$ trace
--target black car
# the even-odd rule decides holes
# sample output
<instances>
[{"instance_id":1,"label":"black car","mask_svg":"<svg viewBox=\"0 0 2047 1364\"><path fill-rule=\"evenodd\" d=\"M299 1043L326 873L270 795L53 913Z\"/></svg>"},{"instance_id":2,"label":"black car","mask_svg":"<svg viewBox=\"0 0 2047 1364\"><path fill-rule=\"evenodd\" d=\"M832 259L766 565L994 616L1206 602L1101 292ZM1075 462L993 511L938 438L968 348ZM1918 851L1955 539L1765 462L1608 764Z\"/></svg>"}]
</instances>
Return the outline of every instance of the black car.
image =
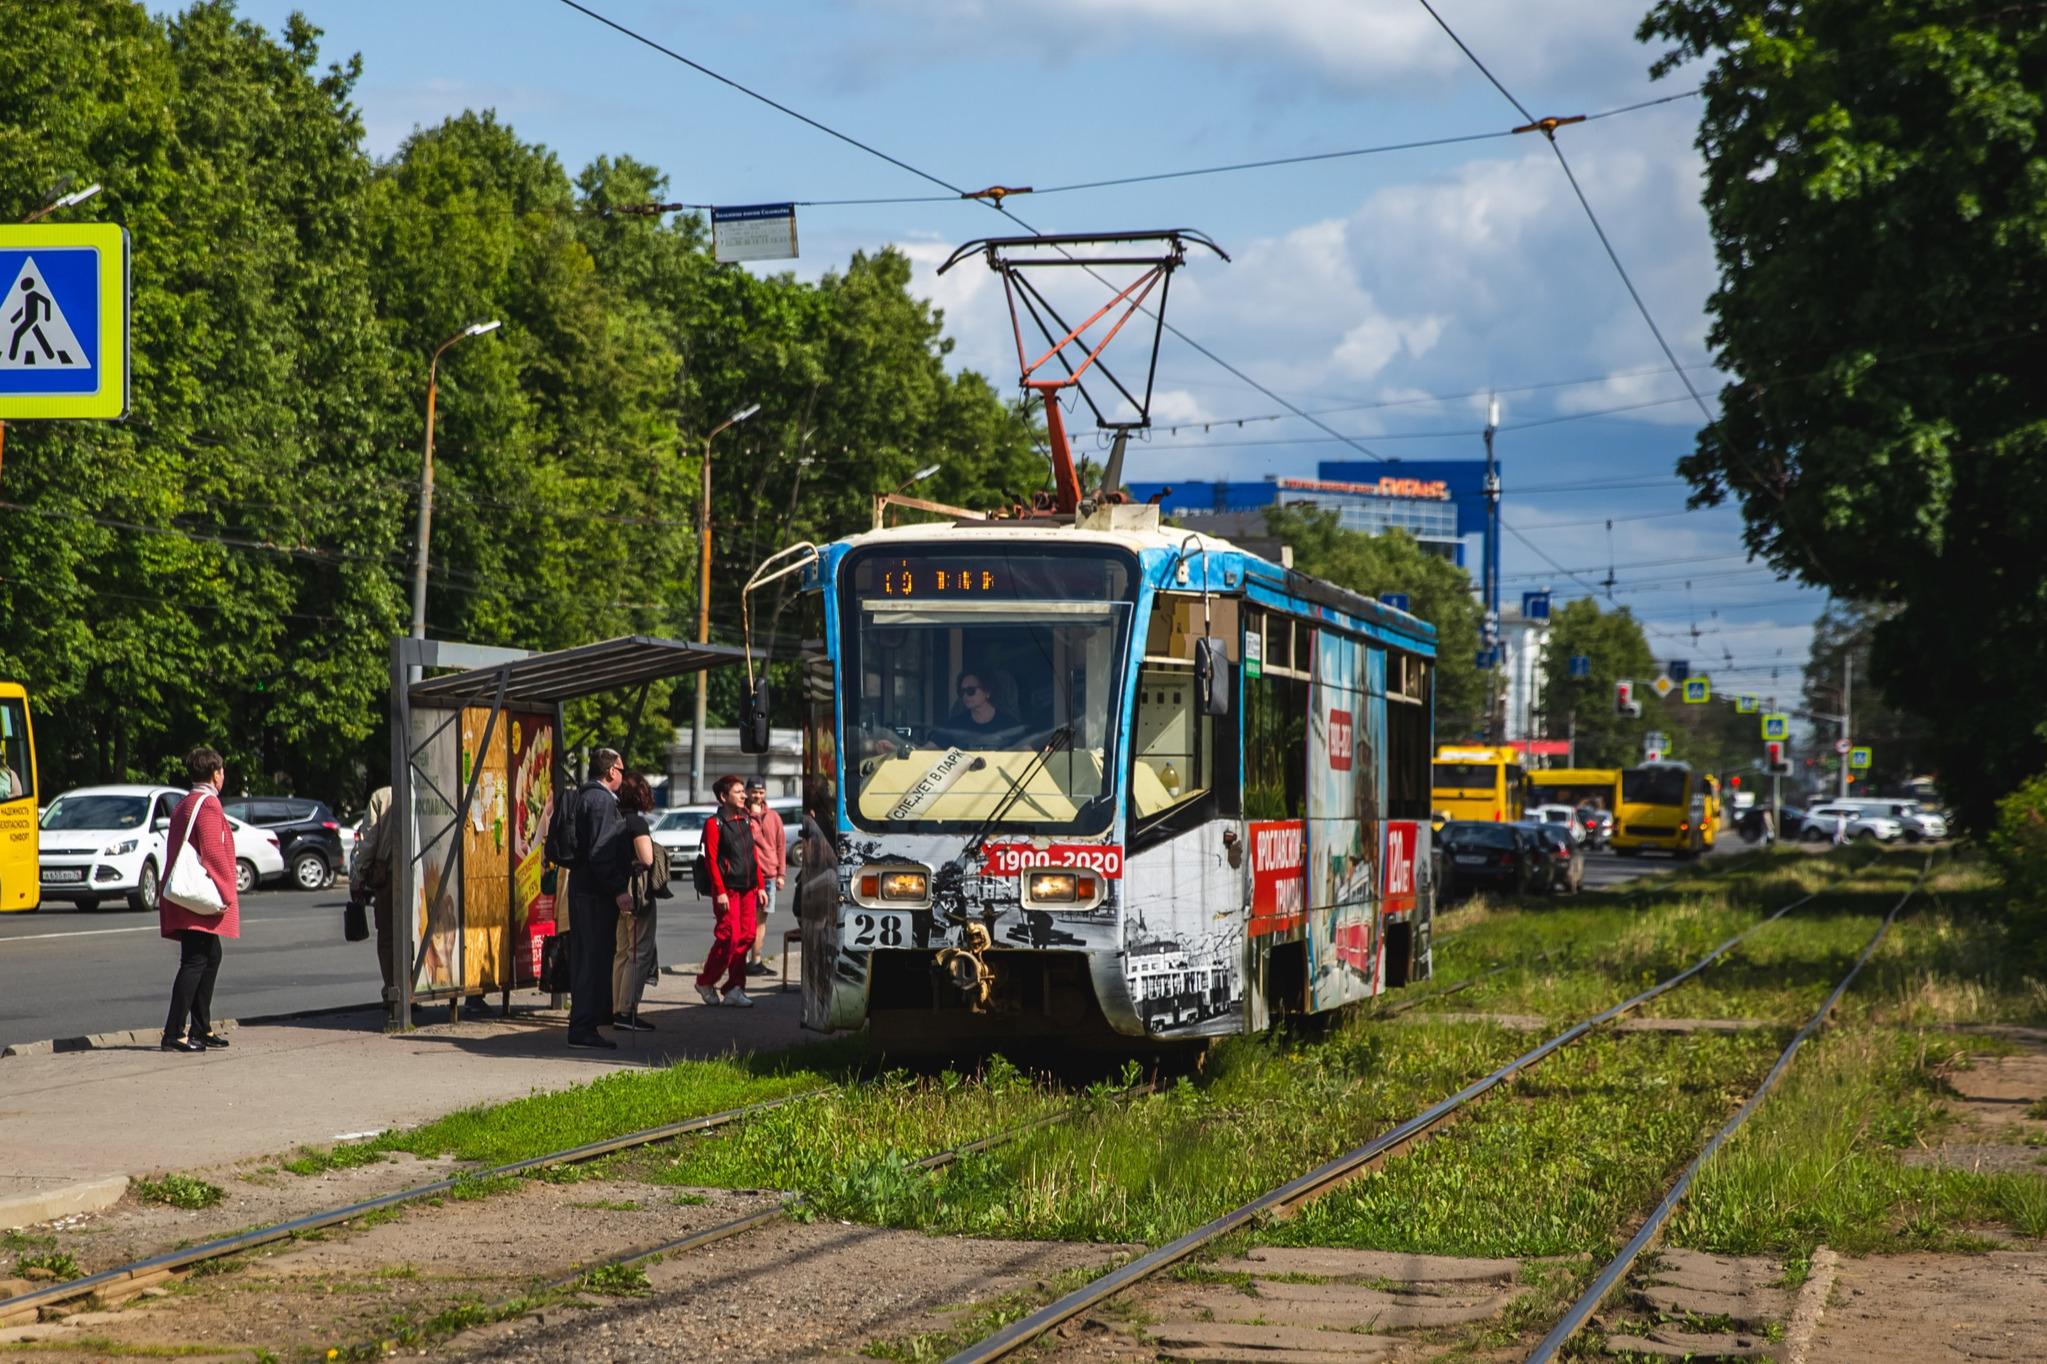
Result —
<instances>
[{"instance_id":1,"label":"black car","mask_svg":"<svg viewBox=\"0 0 2047 1364\"><path fill-rule=\"evenodd\" d=\"M1526 829L1539 840L1546 855L1547 869L1539 884L1540 889L1573 893L1581 887L1584 868L1584 854L1579 844L1571 838L1562 826L1530 820L1518 826Z\"/></svg>"},{"instance_id":2,"label":"black car","mask_svg":"<svg viewBox=\"0 0 2047 1364\"><path fill-rule=\"evenodd\" d=\"M249 797L223 803L227 814L276 835L285 861L289 882L302 890L319 890L329 886L344 866L339 824L330 808L320 801L294 797Z\"/></svg>"},{"instance_id":3,"label":"black car","mask_svg":"<svg viewBox=\"0 0 2047 1364\"><path fill-rule=\"evenodd\" d=\"M1449 885L1458 892L1491 887L1517 893L1547 888L1551 865L1547 845L1538 840L1533 829L1519 825L1474 821L1448 821L1438 837L1445 851Z\"/></svg>"}]
</instances>

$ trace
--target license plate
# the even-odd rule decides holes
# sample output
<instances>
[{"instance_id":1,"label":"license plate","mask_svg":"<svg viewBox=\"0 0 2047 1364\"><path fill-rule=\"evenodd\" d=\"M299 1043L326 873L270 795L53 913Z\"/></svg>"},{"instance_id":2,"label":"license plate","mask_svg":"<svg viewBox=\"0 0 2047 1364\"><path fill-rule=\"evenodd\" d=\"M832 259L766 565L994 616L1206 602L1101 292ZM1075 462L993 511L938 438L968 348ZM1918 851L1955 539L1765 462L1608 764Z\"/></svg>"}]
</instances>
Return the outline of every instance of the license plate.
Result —
<instances>
[{"instance_id":1,"label":"license plate","mask_svg":"<svg viewBox=\"0 0 2047 1364\"><path fill-rule=\"evenodd\" d=\"M46 884L81 883L85 880L86 872L81 868L46 868L41 871L41 881Z\"/></svg>"},{"instance_id":2,"label":"license plate","mask_svg":"<svg viewBox=\"0 0 2047 1364\"><path fill-rule=\"evenodd\" d=\"M1482 855L1457 855L1454 859L1455 863L1461 865L1483 865L1488 859Z\"/></svg>"},{"instance_id":3,"label":"license plate","mask_svg":"<svg viewBox=\"0 0 2047 1364\"><path fill-rule=\"evenodd\" d=\"M895 948L912 946L911 919L909 913L860 910L850 916L850 945L863 948Z\"/></svg>"}]
</instances>

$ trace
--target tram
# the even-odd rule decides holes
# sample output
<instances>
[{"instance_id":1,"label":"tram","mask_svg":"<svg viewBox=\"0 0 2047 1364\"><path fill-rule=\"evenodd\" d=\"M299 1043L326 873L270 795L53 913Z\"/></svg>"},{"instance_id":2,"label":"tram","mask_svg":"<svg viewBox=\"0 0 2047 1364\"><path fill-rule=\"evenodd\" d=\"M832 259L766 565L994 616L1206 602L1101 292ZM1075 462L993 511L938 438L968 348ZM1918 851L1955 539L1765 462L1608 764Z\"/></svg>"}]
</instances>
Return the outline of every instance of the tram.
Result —
<instances>
[{"instance_id":1,"label":"tram","mask_svg":"<svg viewBox=\"0 0 2047 1364\"><path fill-rule=\"evenodd\" d=\"M805 1026L825 1032L870 1027L877 1042L902 1049L1038 1036L1080 1045L1173 1041L1264 1029L1279 1015L1333 1010L1430 974L1429 816L1434 629L1417 618L1206 536L1163 528L1155 507L1107 504L1074 514L894 527L780 555L809 617L804 756L806 836L799 889ZM750 709L765 717L765 678Z\"/></svg>"},{"instance_id":2,"label":"tram","mask_svg":"<svg viewBox=\"0 0 2047 1364\"><path fill-rule=\"evenodd\" d=\"M1067 1048L1147 1049L1265 1028L1284 1015L1334 1011L1431 972L1430 778L1435 630L1419 618L1209 536L1172 529L1121 491L1125 441L1149 423L1151 376L1129 384L1108 373L1102 349L1141 312L1152 320L1154 370L1168 280L1193 247L1228 256L1202 233L1184 230L980 240L959 248L939 272L979 255L1004 279L1025 395L1042 401L1053 486L1027 504L984 513L891 494L875 499L875 529L822 546L793 545L761 565L740 596L750 637L754 592L795 581L803 611L805 840L799 889L805 1026L830 1032L864 1027L883 1049L929 1051L1036 1038ZM1098 487L1083 489L1066 433L1062 395L1076 395L1116 439ZM1125 269L1139 272L1077 328L1032 276L1102 282ZM749 654L741 747L765 749L770 698ZM949 522L885 527L889 502L949 516ZM1022 329L1028 316L1050 347L1031 360ZM1088 375L1106 375L1115 392L1089 393Z\"/></svg>"}]
</instances>

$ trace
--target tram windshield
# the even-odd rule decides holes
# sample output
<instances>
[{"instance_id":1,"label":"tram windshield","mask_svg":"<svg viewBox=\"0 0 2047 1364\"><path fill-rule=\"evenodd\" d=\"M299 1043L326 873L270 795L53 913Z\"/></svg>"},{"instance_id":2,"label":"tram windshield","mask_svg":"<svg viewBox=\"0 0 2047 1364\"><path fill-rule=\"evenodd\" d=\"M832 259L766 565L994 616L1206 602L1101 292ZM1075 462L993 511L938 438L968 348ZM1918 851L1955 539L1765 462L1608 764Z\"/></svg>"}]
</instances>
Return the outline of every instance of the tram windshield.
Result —
<instances>
[{"instance_id":1,"label":"tram windshield","mask_svg":"<svg viewBox=\"0 0 2047 1364\"><path fill-rule=\"evenodd\" d=\"M1118 552L1023 549L1003 543L963 553L958 545L864 554L844 573L842 674L850 684L842 701L850 815L858 826L873 830L972 830L994 817L994 829L1039 833L1097 833L1109 828L1113 813L1115 728L1130 629L1133 564Z\"/></svg>"}]
</instances>

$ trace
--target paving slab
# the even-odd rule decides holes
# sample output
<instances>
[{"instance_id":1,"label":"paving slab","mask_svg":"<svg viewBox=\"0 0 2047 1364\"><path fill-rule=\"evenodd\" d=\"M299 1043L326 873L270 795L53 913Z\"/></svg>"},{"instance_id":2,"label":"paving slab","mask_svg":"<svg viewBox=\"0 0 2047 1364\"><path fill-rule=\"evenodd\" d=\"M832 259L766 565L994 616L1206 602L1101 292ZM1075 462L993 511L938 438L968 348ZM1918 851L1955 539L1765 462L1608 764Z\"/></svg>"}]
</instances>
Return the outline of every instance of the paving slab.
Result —
<instances>
[{"instance_id":1,"label":"paving slab","mask_svg":"<svg viewBox=\"0 0 2047 1364\"><path fill-rule=\"evenodd\" d=\"M615 1071L660 1066L675 1060L781 1049L801 1042L798 994L762 989L753 1009L703 1006L689 977L663 976L642 1002L642 1015L657 1026L653 1033L616 1032L617 1052L567 1049L564 1017L557 1011L427 1026L405 1034L385 1034L380 1010L241 1027L232 1032L230 1048L198 1055L160 1052L154 1041L73 1052L8 1057L0 1066L0 1226L23 1225L111 1204L129 1175L206 1166L422 1123L460 1108L569 1087Z\"/></svg>"}]
</instances>

